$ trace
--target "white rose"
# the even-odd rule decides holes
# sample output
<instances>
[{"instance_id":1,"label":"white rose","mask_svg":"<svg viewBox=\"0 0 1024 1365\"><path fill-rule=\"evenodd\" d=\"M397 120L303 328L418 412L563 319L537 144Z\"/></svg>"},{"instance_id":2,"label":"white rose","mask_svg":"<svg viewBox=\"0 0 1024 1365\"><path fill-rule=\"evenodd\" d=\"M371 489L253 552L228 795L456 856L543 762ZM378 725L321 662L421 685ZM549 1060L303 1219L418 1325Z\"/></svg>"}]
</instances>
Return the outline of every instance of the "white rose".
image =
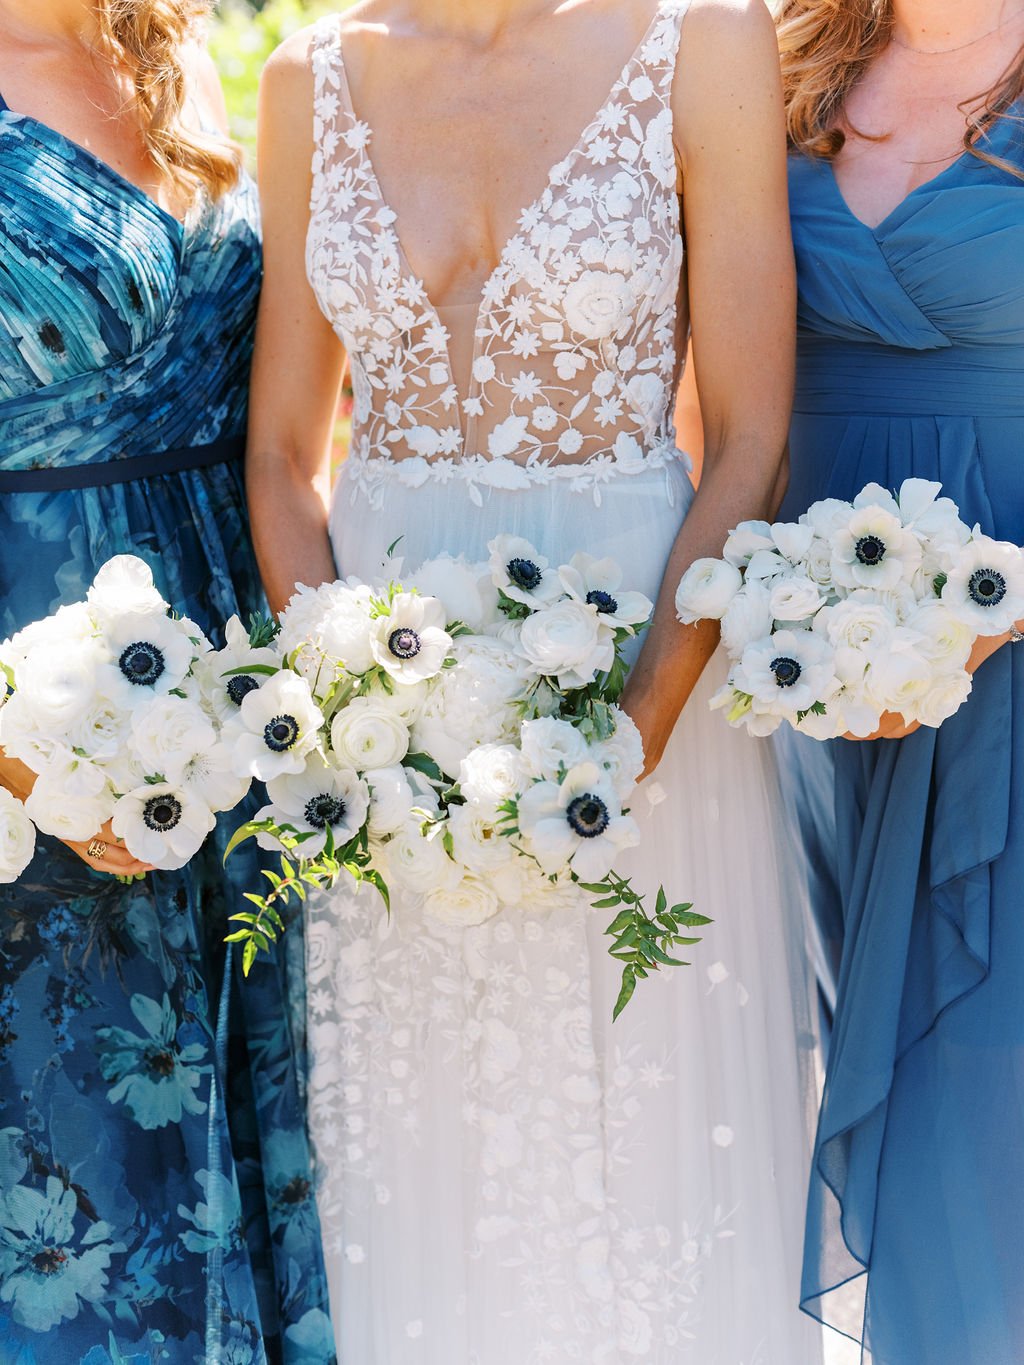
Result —
<instances>
[{"instance_id":1,"label":"white rose","mask_svg":"<svg viewBox=\"0 0 1024 1365\"><path fill-rule=\"evenodd\" d=\"M5 788L0 787L0 883L7 884L17 881L31 862L34 855L36 836L35 828L22 803Z\"/></svg>"},{"instance_id":2,"label":"white rose","mask_svg":"<svg viewBox=\"0 0 1024 1365\"><path fill-rule=\"evenodd\" d=\"M412 788L403 768L399 766L366 770L364 777L369 790L370 800L368 827L371 834L378 837L395 833L408 822L415 800Z\"/></svg>"},{"instance_id":3,"label":"white rose","mask_svg":"<svg viewBox=\"0 0 1024 1365\"><path fill-rule=\"evenodd\" d=\"M44 733L56 737L75 724L94 703L101 686L108 656L96 640L60 641L37 645L16 664L15 685L36 727Z\"/></svg>"},{"instance_id":4,"label":"white rose","mask_svg":"<svg viewBox=\"0 0 1024 1365\"><path fill-rule=\"evenodd\" d=\"M25 803L26 812L40 831L64 841L83 842L93 838L113 815L114 799L108 791L89 797L70 797L64 786L43 777L38 779Z\"/></svg>"},{"instance_id":5,"label":"white rose","mask_svg":"<svg viewBox=\"0 0 1024 1365\"><path fill-rule=\"evenodd\" d=\"M450 808L448 823L456 862L473 872L491 878L493 874L503 869L510 863L520 863L522 859L508 838L502 835L492 822L491 813L474 805L463 805ZM500 890L495 886L501 900Z\"/></svg>"},{"instance_id":6,"label":"white rose","mask_svg":"<svg viewBox=\"0 0 1024 1365\"><path fill-rule=\"evenodd\" d=\"M173 785L181 780L184 768L196 753L212 749L218 739L214 728L200 707L179 697L155 697L132 714L131 737L132 756L148 776L161 776Z\"/></svg>"},{"instance_id":7,"label":"white rose","mask_svg":"<svg viewBox=\"0 0 1024 1365\"><path fill-rule=\"evenodd\" d=\"M488 637L461 637L454 642L455 666L444 671L431 690L412 728L413 749L417 752L429 754L448 777L458 775L462 759L479 744L514 741L519 734L520 718L515 702L524 695L528 685L527 669L515 651L499 640Z\"/></svg>"},{"instance_id":8,"label":"white rose","mask_svg":"<svg viewBox=\"0 0 1024 1365\"><path fill-rule=\"evenodd\" d=\"M961 670L934 678L925 694L907 706L903 713L906 720L911 721L916 720L925 726L937 728L958 711L970 695L973 685L973 678L965 671Z\"/></svg>"},{"instance_id":9,"label":"white rose","mask_svg":"<svg viewBox=\"0 0 1024 1365\"><path fill-rule=\"evenodd\" d=\"M460 621L475 633L482 633L499 620L497 588L492 580L489 566L485 564L472 564L461 558L441 555L423 564L406 580L409 587L417 589L423 595L436 597L444 604L449 624Z\"/></svg>"},{"instance_id":10,"label":"white rose","mask_svg":"<svg viewBox=\"0 0 1024 1365\"><path fill-rule=\"evenodd\" d=\"M387 880L410 892L422 895L430 890L456 886L460 879L459 869L446 853L440 834L428 839L421 831L419 818L413 817L385 846L384 853L387 869Z\"/></svg>"},{"instance_id":11,"label":"white rose","mask_svg":"<svg viewBox=\"0 0 1024 1365\"><path fill-rule=\"evenodd\" d=\"M740 657L747 644L770 634L773 622L769 588L762 582L752 579L733 599L721 620L721 637L726 649L733 659Z\"/></svg>"},{"instance_id":12,"label":"white rose","mask_svg":"<svg viewBox=\"0 0 1024 1365\"><path fill-rule=\"evenodd\" d=\"M866 695L882 709L903 714L908 706L919 702L935 683L935 668L915 647L918 637L897 627L888 649L874 653L865 685Z\"/></svg>"},{"instance_id":13,"label":"white rose","mask_svg":"<svg viewBox=\"0 0 1024 1365\"><path fill-rule=\"evenodd\" d=\"M771 585L769 602L773 618L778 621L793 622L803 621L813 616L824 603L818 585L805 575L795 574L774 580Z\"/></svg>"},{"instance_id":14,"label":"white rose","mask_svg":"<svg viewBox=\"0 0 1024 1365\"><path fill-rule=\"evenodd\" d=\"M724 559L705 557L694 561L682 576L675 595L675 606L678 619L687 626L703 619L721 620L733 600L743 587L743 579L739 569Z\"/></svg>"},{"instance_id":15,"label":"white rose","mask_svg":"<svg viewBox=\"0 0 1024 1365\"><path fill-rule=\"evenodd\" d=\"M136 556L120 555L110 559L99 570L87 594L87 601L97 614L106 617L125 614L167 614L168 605L155 587L152 571L146 563Z\"/></svg>"},{"instance_id":16,"label":"white rose","mask_svg":"<svg viewBox=\"0 0 1024 1365\"><path fill-rule=\"evenodd\" d=\"M614 634L602 622L595 608L569 600L556 603L535 613L523 622L518 645L519 652L534 672L541 676L557 678L559 687L565 690L590 685L597 673L609 670L614 662Z\"/></svg>"},{"instance_id":17,"label":"white rose","mask_svg":"<svg viewBox=\"0 0 1024 1365\"><path fill-rule=\"evenodd\" d=\"M487 744L475 748L464 758L460 767L459 784L465 799L472 804L495 813L502 803L516 798L524 785L525 777L522 755L513 744Z\"/></svg>"},{"instance_id":18,"label":"white rose","mask_svg":"<svg viewBox=\"0 0 1024 1365\"><path fill-rule=\"evenodd\" d=\"M588 759L588 746L580 731L568 722L554 717L541 717L524 722L521 733L521 748L523 764L531 777L551 781L560 780L560 772L572 769Z\"/></svg>"},{"instance_id":19,"label":"white rose","mask_svg":"<svg viewBox=\"0 0 1024 1365\"><path fill-rule=\"evenodd\" d=\"M566 289L564 304L567 323L573 332L590 340L598 340L616 335L632 312L633 298L629 283L623 275L617 272L590 270L585 272Z\"/></svg>"},{"instance_id":20,"label":"white rose","mask_svg":"<svg viewBox=\"0 0 1024 1365\"><path fill-rule=\"evenodd\" d=\"M882 605L861 600L856 595L823 610L815 625L825 635L835 650L835 672L844 683L860 685L868 667L879 653L883 653L891 647L897 625L891 613Z\"/></svg>"},{"instance_id":21,"label":"white rose","mask_svg":"<svg viewBox=\"0 0 1024 1365\"><path fill-rule=\"evenodd\" d=\"M390 768L401 762L409 750L409 729L395 713L372 697L358 697L349 702L334 718L331 725L331 745L338 762L361 772L370 769Z\"/></svg>"},{"instance_id":22,"label":"white rose","mask_svg":"<svg viewBox=\"0 0 1024 1365\"><path fill-rule=\"evenodd\" d=\"M921 636L916 649L939 670L954 672L964 669L971 653L975 638L973 629L954 614L941 601L934 600L921 603L907 621L907 628Z\"/></svg>"},{"instance_id":23,"label":"white rose","mask_svg":"<svg viewBox=\"0 0 1024 1365\"><path fill-rule=\"evenodd\" d=\"M456 885L450 888L438 887L427 892L424 899L424 913L451 927L472 927L483 923L498 913L500 905L497 895L487 881L468 872Z\"/></svg>"}]
</instances>

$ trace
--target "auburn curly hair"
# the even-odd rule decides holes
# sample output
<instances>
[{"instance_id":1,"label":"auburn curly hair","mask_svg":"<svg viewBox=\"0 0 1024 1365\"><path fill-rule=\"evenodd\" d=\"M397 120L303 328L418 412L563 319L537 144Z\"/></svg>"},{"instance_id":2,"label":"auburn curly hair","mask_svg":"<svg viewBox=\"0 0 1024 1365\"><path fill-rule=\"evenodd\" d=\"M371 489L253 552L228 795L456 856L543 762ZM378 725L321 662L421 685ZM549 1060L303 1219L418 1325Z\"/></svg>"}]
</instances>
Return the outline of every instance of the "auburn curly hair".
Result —
<instances>
[{"instance_id":1,"label":"auburn curly hair","mask_svg":"<svg viewBox=\"0 0 1024 1365\"><path fill-rule=\"evenodd\" d=\"M215 198L236 185L242 160L239 150L227 140L189 126L183 117L188 95L183 53L187 45L201 34L201 27L212 7L211 0L99 0L97 8L103 38L115 60L128 71L134 86L135 104L141 115L145 145L156 167L181 191L193 197L201 188Z\"/></svg>"},{"instance_id":2,"label":"auburn curly hair","mask_svg":"<svg viewBox=\"0 0 1024 1365\"><path fill-rule=\"evenodd\" d=\"M892 0L774 0L781 59L789 139L793 149L828 160L835 157L844 144L846 135L839 124L847 95L874 58L890 44L894 23ZM1024 94L1024 46L995 85L960 105L965 117L964 147L979 157L1022 177L1021 168L989 155L978 144L979 136Z\"/></svg>"}]
</instances>

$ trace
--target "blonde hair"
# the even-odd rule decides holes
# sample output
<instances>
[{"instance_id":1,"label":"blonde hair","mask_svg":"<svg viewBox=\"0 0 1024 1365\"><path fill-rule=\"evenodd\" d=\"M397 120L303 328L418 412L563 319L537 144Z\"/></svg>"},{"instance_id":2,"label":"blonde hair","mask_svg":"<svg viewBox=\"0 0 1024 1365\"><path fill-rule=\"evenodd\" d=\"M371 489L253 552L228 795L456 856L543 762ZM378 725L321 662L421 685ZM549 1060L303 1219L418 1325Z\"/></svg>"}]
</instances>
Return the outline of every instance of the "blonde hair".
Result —
<instances>
[{"instance_id":1,"label":"blonde hair","mask_svg":"<svg viewBox=\"0 0 1024 1365\"><path fill-rule=\"evenodd\" d=\"M835 158L847 138L839 124L849 92L873 60L890 44L894 23L892 0L776 0L775 9L783 77L788 131L791 147L806 154L827 159ZM965 118L964 147L975 155L1024 178L1021 168L985 152L977 145L979 137L1024 93L1024 51L1023 47L994 87L961 105Z\"/></svg>"},{"instance_id":2,"label":"blonde hair","mask_svg":"<svg viewBox=\"0 0 1024 1365\"><path fill-rule=\"evenodd\" d=\"M212 8L210 0L100 0L98 10L103 38L114 59L127 70L134 85L134 102L142 118L144 143L154 163L178 191L193 197L202 188L215 199L237 184L241 165L240 151L227 140L186 126L183 115L189 96L183 50L200 35L201 24Z\"/></svg>"}]
</instances>

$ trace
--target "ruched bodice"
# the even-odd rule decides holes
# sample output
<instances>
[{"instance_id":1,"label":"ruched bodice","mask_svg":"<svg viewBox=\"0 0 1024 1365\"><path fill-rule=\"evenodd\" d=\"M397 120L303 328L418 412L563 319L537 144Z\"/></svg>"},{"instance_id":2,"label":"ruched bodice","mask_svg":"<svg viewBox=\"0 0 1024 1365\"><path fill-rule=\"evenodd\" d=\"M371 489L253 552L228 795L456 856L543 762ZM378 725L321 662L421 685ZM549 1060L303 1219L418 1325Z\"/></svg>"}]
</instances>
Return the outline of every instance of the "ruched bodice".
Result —
<instances>
[{"instance_id":1,"label":"ruched bodice","mask_svg":"<svg viewBox=\"0 0 1024 1365\"><path fill-rule=\"evenodd\" d=\"M841 937L835 1027L811 1191L804 1293L806 1305L862 1336L876 1365L1012 1365L1024 1325L1017 1286L1024 1268L1020 1250L1022 1087L1013 1078L1021 1041L1017 998L1024 951L1018 906L1024 866L1024 736L1017 721L1024 699L1024 659L1006 647L980 667L969 702L938 731L922 729L903 740L796 747L804 793L823 790L813 775L826 762L834 768L834 812L807 809L808 836L831 864L835 903L823 892L819 908L827 932ZM895 489L909 475L939 480L968 523L1019 545L1024 539L1024 181L1011 171L1024 166L1024 137L1018 108L991 128L979 145L994 161L967 153L908 196L873 230L852 215L829 165L795 156L791 163L791 200L800 289L797 386L791 437L791 481L783 516L795 517L818 497L852 497L870 480ZM867 1270L859 1317L842 1300Z\"/></svg>"},{"instance_id":2,"label":"ruched bodice","mask_svg":"<svg viewBox=\"0 0 1024 1365\"><path fill-rule=\"evenodd\" d=\"M260 267L254 189L247 180L239 190L203 207L184 226L102 161L34 119L10 111L0 99L0 261L0 472L99 464L240 437L244 431L246 386ZM146 395L145 414L138 411L141 393ZM81 194L83 179L91 185L88 197Z\"/></svg>"}]
</instances>

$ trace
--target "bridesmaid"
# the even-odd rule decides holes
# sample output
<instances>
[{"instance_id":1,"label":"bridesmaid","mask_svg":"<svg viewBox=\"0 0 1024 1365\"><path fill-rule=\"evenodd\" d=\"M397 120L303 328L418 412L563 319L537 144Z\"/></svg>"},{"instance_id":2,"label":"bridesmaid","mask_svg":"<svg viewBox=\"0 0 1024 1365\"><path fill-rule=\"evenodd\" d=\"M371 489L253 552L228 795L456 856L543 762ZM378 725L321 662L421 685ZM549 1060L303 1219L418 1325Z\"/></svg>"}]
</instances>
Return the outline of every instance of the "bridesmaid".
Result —
<instances>
[{"instance_id":1,"label":"bridesmaid","mask_svg":"<svg viewBox=\"0 0 1024 1365\"><path fill-rule=\"evenodd\" d=\"M809 1206L803 1306L863 1341L874 1365L1012 1365L1024 1347L1024 1011L1021 1006L1024 953L1024 656L1006 637L975 649L973 696L937 733L889 715L872 741L833 743L836 867L844 931L834 1033ZM791 193L801 295L797 393L791 439L792 475L784 516L795 516L815 498L852 496L870 479L892 488L911 475L940 481L967 521L1014 543L1024 540L1024 8L1020 0L787 0L781 7L780 34L792 148ZM807 744L812 766L829 750Z\"/></svg>"},{"instance_id":2,"label":"bridesmaid","mask_svg":"<svg viewBox=\"0 0 1024 1365\"><path fill-rule=\"evenodd\" d=\"M221 949L226 915L240 903L212 846L183 874L154 874L125 887L110 874L142 871L106 831L97 831L105 850L44 840L25 879L0 897L0 1357L24 1365L111 1365L115 1362L320 1363L333 1357L283 963L266 966L242 990ZM200 0L0 0L0 637L84 593L99 565L126 551L149 561L166 598L209 629L262 601L245 518L241 459L260 254L254 192L224 139L220 88L195 39ZM32 774L0 758L0 779L22 793Z\"/></svg>"}]
</instances>

